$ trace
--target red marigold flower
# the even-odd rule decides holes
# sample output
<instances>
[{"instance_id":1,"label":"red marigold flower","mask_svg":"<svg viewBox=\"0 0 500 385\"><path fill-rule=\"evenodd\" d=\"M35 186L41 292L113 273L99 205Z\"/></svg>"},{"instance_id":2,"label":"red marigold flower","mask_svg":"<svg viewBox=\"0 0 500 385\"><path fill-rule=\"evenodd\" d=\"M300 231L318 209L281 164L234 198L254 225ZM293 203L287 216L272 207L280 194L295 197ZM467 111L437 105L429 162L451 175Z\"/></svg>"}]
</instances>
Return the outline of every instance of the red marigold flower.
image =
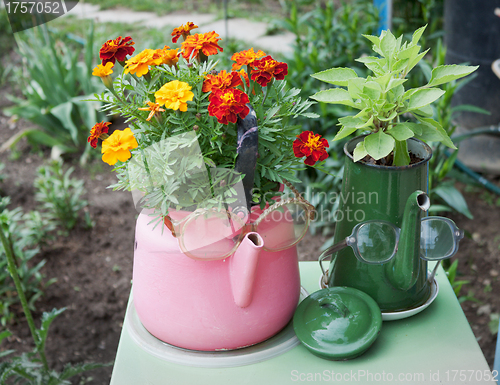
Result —
<instances>
[{"instance_id":1,"label":"red marigold flower","mask_svg":"<svg viewBox=\"0 0 500 385\"><path fill-rule=\"evenodd\" d=\"M218 90L224 90L230 88L234 88L238 86L243 84L239 74L237 72L233 72L227 73L224 69L216 75L207 75L203 84L202 92L211 92L213 93Z\"/></svg>"},{"instance_id":2,"label":"red marigold flower","mask_svg":"<svg viewBox=\"0 0 500 385\"><path fill-rule=\"evenodd\" d=\"M110 122L100 122L102 123L97 123L91 128L90 135L88 138L88 141L93 148L97 148L98 138L105 139L108 137L107 132L108 134L109 127L108 126L112 123Z\"/></svg>"},{"instance_id":3,"label":"red marigold flower","mask_svg":"<svg viewBox=\"0 0 500 385\"><path fill-rule=\"evenodd\" d=\"M306 156L304 162L306 165L313 166L316 162L325 160L328 156L328 154L326 150L329 146L327 139L322 138L320 134L315 134L311 131L304 131L299 135L297 135L297 139L293 142L293 150L295 157L300 158Z\"/></svg>"},{"instance_id":4,"label":"red marigold flower","mask_svg":"<svg viewBox=\"0 0 500 385\"><path fill-rule=\"evenodd\" d=\"M182 54L184 58L189 59L193 54L196 58L200 50L201 50L204 55L208 56L217 54L219 49L223 53L223 49L218 45L218 41L223 39L218 37L219 35L213 31L203 34L199 34L191 35L187 36L185 41L182 43L182 47L183 51Z\"/></svg>"},{"instance_id":5,"label":"red marigold flower","mask_svg":"<svg viewBox=\"0 0 500 385\"><path fill-rule=\"evenodd\" d=\"M208 108L209 114L211 116L215 116L220 123L224 124L228 124L229 122L236 123L238 115L243 119L248 115L250 109L245 105L250 102L247 94L240 90L232 88L229 89L218 91L212 94Z\"/></svg>"},{"instance_id":6,"label":"red marigold flower","mask_svg":"<svg viewBox=\"0 0 500 385\"><path fill-rule=\"evenodd\" d=\"M288 73L288 68L287 64L283 62L279 62L275 60L269 55L259 60L255 60L252 64L253 69L251 73L251 79L255 81L263 87L267 86L267 84L271 81L273 77L278 80L283 80Z\"/></svg>"},{"instance_id":7,"label":"red marigold flower","mask_svg":"<svg viewBox=\"0 0 500 385\"><path fill-rule=\"evenodd\" d=\"M266 55L263 51L259 50L258 52L254 52L253 47L248 50L239 52L232 55L231 60L236 61L236 63L233 63L232 68L233 71L239 70L243 66L247 65L251 65L254 61Z\"/></svg>"},{"instance_id":8,"label":"red marigold flower","mask_svg":"<svg viewBox=\"0 0 500 385\"><path fill-rule=\"evenodd\" d=\"M192 22L190 22L186 23L186 24L174 29L172 33L171 34L172 38L172 42L175 43L178 41L179 37L183 36L184 40L185 40L188 35L190 35L190 31L199 27Z\"/></svg>"},{"instance_id":9,"label":"red marigold flower","mask_svg":"<svg viewBox=\"0 0 500 385\"><path fill-rule=\"evenodd\" d=\"M100 59L102 60L102 65L104 65L111 61L114 65L117 59L120 63L126 60L127 55L131 55L135 52L135 48L131 46L135 44L130 36L123 38L120 36L115 39L106 41L101 48L99 52Z\"/></svg>"}]
</instances>

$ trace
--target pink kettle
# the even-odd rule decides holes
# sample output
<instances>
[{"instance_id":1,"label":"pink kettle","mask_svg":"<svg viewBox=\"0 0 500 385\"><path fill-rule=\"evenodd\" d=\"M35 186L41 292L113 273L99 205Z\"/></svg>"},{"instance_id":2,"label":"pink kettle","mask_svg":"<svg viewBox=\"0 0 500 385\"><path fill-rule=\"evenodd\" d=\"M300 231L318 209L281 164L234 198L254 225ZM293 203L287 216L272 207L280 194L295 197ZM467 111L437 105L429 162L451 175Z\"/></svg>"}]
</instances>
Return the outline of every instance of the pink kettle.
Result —
<instances>
[{"instance_id":1,"label":"pink kettle","mask_svg":"<svg viewBox=\"0 0 500 385\"><path fill-rule=\"evenodd\" d=\"M182 254L178 238L174 237L166 226L149 224L152 218L142 212L137 219L133 274L133 299L137 313L144 327L157 338L172 345L192 350L209 351L237 349L259 343L278 333L291 320L299 300L300 290L300 280L296 245L281 251L271 252L264 249L266 237L279 235L253 232L247 233L233 254L221 260L197 260Z\"/></svg>"}]
</instances>

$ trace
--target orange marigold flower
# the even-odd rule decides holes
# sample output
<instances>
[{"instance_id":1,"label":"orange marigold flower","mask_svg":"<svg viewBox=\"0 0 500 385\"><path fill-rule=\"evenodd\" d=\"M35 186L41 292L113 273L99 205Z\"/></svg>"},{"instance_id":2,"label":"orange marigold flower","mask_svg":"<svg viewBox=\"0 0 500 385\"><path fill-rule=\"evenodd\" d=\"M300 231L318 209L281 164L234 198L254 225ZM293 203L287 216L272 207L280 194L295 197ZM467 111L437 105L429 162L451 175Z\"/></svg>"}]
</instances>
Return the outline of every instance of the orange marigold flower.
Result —
<instances>
[{"instance_id":1,"label":"orange marigold flower","mask_svg":"<svg viewBox=\"0 0 500 385\"><path fill-rule=\"evenodd\" d=\"M172 43L176 43L181 35L182 37L183 35L184 41L189 34L190 36L190 31L199 27L192 22L190 22L186 23L186 24L174 29L172 33L171 32L172 39Z\"/></svg>"},{"instance_id":2,"label":"orange marigold flower","mask_svg":"<svg viewBox=\"0 0 500 385\"><path fill-rule=\"evenodd\" d=\"M159 105L163 105L167 108L175 110L179 110L183 112L187 111L187 101L192 101L195 93L191 92L192 87L187 83L176 80L170 82L163 85L155 94L156 101Z\"/></svg>"},{"instance_id":3,"label":"orange marigold flower","mask_svg":"<svg viewBox=\"0 0 500 385\"><path fill-rule=\"evenodd\" d=\"M179 49L168 49L171 47L167 46L166 46L162 49L160 49L156 50L156 51L162 59L162 63L160 64L165 64L167 65L172 66L176 65L179 59L180 53L179 54Z\"/></svg>"},{"instance_id":4,"label":"orange marigold flower","mask_svg":"<svg viewBox=\"0 0 500 385\"><path fill-rule=\"evenodd\" d=\"M135 44L130 36L123 38L120 36L115 39L106 41L101 48L99 52L99 56L102 61L102 65L105 65L109 62L115 63L117 61L122 62L126 59L127 55L131 55L135 52L135 48L131 46Z\"/></svg>"},{"instance_id":5,"label":"orange marigold flower","mask_svg":"<svg viewBox=\"0 0 500 385\"><path fill-rule=\"evenodd\" d=\"M229 122L236 123L238 115L243 119L248 115L250 109L245 105L250 102L247 94L238 89L230 88L228 89L213 93L208 107L209 115L211 116L215 116L220 123L224 124L228 124Z\"/></svg>"},{"instance_id":6,"label":"orange marigold flower","mask_svg":"<svg viewBox=\"0 0 500 385\"><path fill-rule=\"evenodd\" d=\"M236 87L242 84L242 80L237 72L233 72L227 73L224 69L216 75L207 75L203 84L202 92L213 92L217 90L222 90Z\"/></svg>"},{"instance_id":7,"label":"orange marigold flower","mask_svg":"<svg viewBox=\"0 0 500 385\"><path fill-rule=\"evenodd\" d=\"M147 101L148 107L140 108L137 109L144 111L150 111L150 113L148 116L147 121L150 121L154 114L158 112L165 112L165 110L161 108L161 107L158 103L154 103L150 101Z\"/></svg>"},{"instance_id":8,"label":"orange marigold flower","mask_svg":"<svg viewBox=\"0 0 500 385\"><path fill-rule=\"evenodd\" d=\"M102 123L97 123L91 128L90 132L90 136L88 137L88 141L93 148L97 148L98 138L105 139L109 136L107 134L109 129L108 125L109 126L112 122L100 122Z\"/></svg>"},{"instance_id":9,"label":"orange marigold flower","mask_svg":"<svg viewBox=\"0 0 500 385\"><path fill-rule=\"evenodd\" d=\"M297 135L297 139L293 142L293 150L295 157L299 158L305 156L307 157L304 161L305 164L311 166L315 164L316 162L325 160L328 156L328 154L326 150L329 146L327 139L322 138L320 134L315 134L311 131L304 131L299 135Z\"/></svg>"},{"instance_id":10,"label":"orange marigold flower","mask_svg":"<svg viewBox=\"0 0 500 385\"><path fill-rule=\"evenodd\" d=\"M148 73L150 65L158 65L162 64L162 58L159 53L155 50L149 49L145 49L144 51L126 61L125 69L125 73L129 73L136 74L139 78Z\"/></svg>"},{"instance_id":11,"label":"orange marigold flower","mask_svg":"<svg viewBox=\"0 0 500 385\"><path fill-rule=\"evenodd\" d=\"M124 162L130 158L131 154L130 150L139 146L130 128L127 128L122 131L118 130L114 131L107 139L103 141L102 146L102 160L110 165L114 165L118 160Z\"/></svg>"},{"instance_id":12,"label":"orange marigold flower","mask_svg":"<svg viewBox=\"0 0 500 385\"><path fill-rule=\"evenodd\" d=\"M219 35L213 31L203 34L199 34L191 35L187 36L185 41L182 44L182 53L183 57L187 59L193 56L195 57L198 56L200 49L204 55L208 56L217 54L219 49L223 53L223 49L218 45L218 41L223 39L218 37Z\"/></svg>"},{"instance_id":13,"label":"orange marigold flower","mask_svg":"<svg viewBox=\"0 0 500 385\"><path fill-rule=\"evenodd\" d=\"M263 51L259 50L259 51L255 53L253 47L248 50L239 52L232 55L231 60L236 61L236 63L233 63L232 68L233 71L239 70L243 66L247 65L251 65L254 61L266 55Z\"/></svg>"},{"instance_id":14,"label":"orange marigold flower","mask_svg":"<svg viewBox=\"0 0 500 385\"><path fill-rule=\"evenodd\" d=\"M287 64L283 62L279 62L275 60L269 55L261 59L255 61L251 64L253 68L251 72L251 79L255 81L263 87L267 86L267 84L271 81L273 77L278 80L283 80L288 73L288 68Z\"/></svg>"},{"instance_id":15,"label":"orange marigold flower","mask_svg":"<svg viewBox=\"0 0 500 385\"><path fill-rule=\"evenodd\" d=\"M110 62L108 62L104 65L100 64L96 67L93 70L92 76L93 75L94 76L105 77L111 75L113 72L112 68L114 67L114 63Z\"/></svg>"}]
</instances>

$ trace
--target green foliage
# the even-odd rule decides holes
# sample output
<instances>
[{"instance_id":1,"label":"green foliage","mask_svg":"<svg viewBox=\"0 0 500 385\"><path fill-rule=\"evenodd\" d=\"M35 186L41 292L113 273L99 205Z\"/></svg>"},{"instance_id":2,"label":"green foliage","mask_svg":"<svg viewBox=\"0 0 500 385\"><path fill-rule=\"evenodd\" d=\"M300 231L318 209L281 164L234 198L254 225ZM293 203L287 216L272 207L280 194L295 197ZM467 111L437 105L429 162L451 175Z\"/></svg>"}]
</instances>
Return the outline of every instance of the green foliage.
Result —
<instances>
[{"instance_id":1,"label":"green foliage","mask_svg":"<svg viewBox=\"0 0 500 385\"><path fill-rule=\"evenodd\" d=\"M465 296L461 296L460 293L463 286L468 284L471 282L467 280L461 280L457 279L458 270L457 272L458 264L458 260L456 260L446 269L446 273L449 281L459 302L462 303L465 301L469 301L480 302L474 296L473 292L471 291Z\"/></svg>"},{"instance_id":2,"label":"green foliage","mask_svg":"<svg viewBox=\"0 0 500 385\"><path fill-rule=\"evenodd\" d=\"M15 35L24 66L21 73L19 69L15 76L20 84L24 99L11 96L14 106L4 110L6 114L21 117L37 125L38 127L25 130L10 139L9 144L14 146L23 136L34 146L43 145L51 147L56 157L62 153L84 153L82 160L87 156L86 140L90 129L97 120L102 120L103 116L96 112L100 104L84 102L89 96L103 88L100 79L92 76L95 49L93 37L93 27L88 34L83 51L57 38L43 25Z\"/></svg>"},{"instance_id":3,"label":"green foliage","mask_svg":"<svg viewBox=\"0 0 500 385\"><path fill-rule=\"evenodd\" d=\"M322 71L333 66L350 66L363 75L367 70L353 60L357 57L369 53L370 47L367 40L361 34L371 34L378 26L378 13L371 0L355 0L341 3L328 1L320 5L314 1L295 0L287 3L289 16L282 21L277 21L276 24L294 34L293 53L285 57L289 73L287 78L290 85L301 90L300 97L307 98L321 87L321 82L311 77L310 74ZM343 141L330 142L329 156L322 167L330 172L326 173L310 168L298 172L298 178L303 181L302 185L312 188L306 198L317 208L318 212L335 211L339 202L331 202L331 194L340 191L343 171ZM330 140L338 132L338 118L349 114L352 108L346 106L318 103L311 106L310 111L319 115L318 119L307 119L299 117L295 120L303 129L318 133ZM326 233L334 224L328 218L319 216L309 227L312 234L321 229Z\"/></svg>"},{"instance_id":4,"label":"green foliage","mask_svg":"<svg viewBox=\"0 0 500 385\"><path fill-rule=\"evenodd\" d=\"M41 209L46 211L44 215L49 222L53 222L66 231L73 229L79 219L79 212L89 204L81 198L85 192L83 180L71 178L71 174L75 170L71 167L64 173L61 161L53 161L51 164L39 167L38 171L38 175L34 182L34 185L36 190L35 199L41 203ZM37 224L43 223L41 216L34 215L32 218L33 223ZM34 233L32 237L38 237L40 233Z\"/></svg>"},{"instance_id":5,"label":"green foliage","mask_svg":"<svg viewBox=\"0 0 500 385\"><path fill-rule=\"evenodd\" d=\"M0 352L0 357L10 357L9 361L3 360L0 364L0 383L6 384L8 379L15 381L11 383L30 385L71 385L69 379L86 371L102 367L107 365L93 363L83 364L66 364L62 371L58 372L45 367L39 357L39 351L45 351L45 345L47 340L49 328L54 319L66 309L54 309L50 312L44 312L42 316L41 325L40 329L35 330L40 342L39 346L29 353L24 353L19 356L12 356L15 351L11 350ZM0 332L0 343L5 338L11 335L8 331Z\"/></svg>"},{"instance_id":6,"label":"green foliage","mask_svg":"<svg viewBox=\"0 0 500 385\"><path fill-rule=\"evenodd\" d=\"M428 35L431 37L441 37L443 34L443 26L444 0L419 0L415 1L399 0L393 0L393 17L392 22L393 26L392 30L397 35L406 34L410 33L423 25L428 25Z\"/></svg>"},{"instance_id":7,"label":"green foliage","mask_svg":"<svg viewBox=\"0 0 500 385\"><path fill-rule=\"evenodd\" d=\"M293 54L284 58L288 65L288 81L292 87L300 88L302 97L307 98L321 87L321 83L309 75L325 70L333 66L353 66L359 73L364 74L365 68L357 64L354 59L370 51L370 47L366 39L362 38L362 34L370 34L376 29L378 22L377 11L371 0L356 0L348 2L344 2L338 7L333 0L317 6L309 12L305 12L300 0L289 2L289 18L275 23L296 35L293 47ZM312 105L311 111L320 115L319 119L312 120L306 119L298 119L299 124L305 129L314 131L325 136L333 136L338 130L336 126L338 118L347 114L350 109L340 106L321 104Z\"/></svg>"},{"instance_id":8,"label":"green foliage","mask_svg":"<svg viewBox=\"0 0 500 385\"><path fill-rule=\"evenodd\" d=\"M439 142L431 143L433 151L433 155L429 163L429 186L430 198L433 203L430 209L431 212L448 211L454 210L472 219L472 215L464 198L460 191L455 187L453 179L449 178L449 174L452 169L458 154L458 150L454 152L450 155L444 144ZM467 105L463 105L451 107L451 101L454 94L456 92L467 83L473 79L473 76L457 81L454 80L442 86L444 93L442 97L436 102L433 105L435 119L442 127L448 136L451 137L455 131L456 127L453 123L455 114L464 111L471 111L481 113L486 113L488 112L475 106ZM435 67L444 65L446 50L440 40L438 40L434 62ZM424 60L420 64L423 73L429 82L432 75L432 64ZM459 142L454 142L455 146L459 146Z\"/></svg>"},{"instance_id":9,"label":"green foliage","mask_svg":"<svg viewBox=\"0 0 500 385\"><path fill-rule=\"evenodd\" d=\"M2 9L0 12L0 51L2 55L7 54L12 50L14 43L14 36L7 16L7 12ZM0 84L3 83L3 77L5 69L4 67L3 60L0 63Z\"/></svg>"},{"instance_id":10,"label":"green foliage","mask_svg":"<svg viewBox=\"0 0 500 385\"><path fill-rule=\"evenodd\" d=\"M5 179L5 175L1 173L4 168L5 168L5 164L4 163L0 163L0 182L1 182Z\"/></svg>"},{"instance_id":11,"label":"green foliage","mask_svg":"<svg viewBox=\"0 0 500 385\"><path fill-rule=\"evenodd\" d=\"M364 36L373 44L372 49L379 57L371 56L358 58L357 61L363 63L374 75L360 78L354 70L347 68L334 68L317 73L311 76L337 87L321 91L310 97L318 101L349 106L361 111L357 115L339 118L341 129L334 139L338 140L346 137L360 129L371 131L370 135L357 145L354 151L354 161L358 161L369 155L377 161L393 153L393 165L398 166L408 165L410 160L406 140L413 137L426 141L438 141L452 148L456 148L441 124L432 118L433 112L430 105L446 92L436 86L470 75L478 67L455 65L439 66L433 69L430 80L426 85L415 88L405 89L404 85L407 75L425 57L426 51L421 52L418 43L425 29L424 26L413 33L411 40L403 42L402 36L396 39L390 31L383 31L379 37L370 35ZM406 120L405 114L412 116L418 123Z\"/></svg>"},{"instance_id":12,"label":"green foliage","mask_svg":"<svg viewBox=\"0 0 500 385\"><path fill-rule=\"evenodd\" d=\"M36 329L25 288L21 276L17 261L21 258L12 240L12 218L5 214L5 208L0 218L0 240L7 262L9 272L11 276L32 336L35 347L32 353L24 353L20 356L11 356L15 352L11 350L0 352L2 358L9 356L9 361L2 360L0 364L0 384L6 384L9 377L14 384L47 385L71 384L68 379L85 371L104 366L99 364L83 364L75 365L67 364L60 373L50 369L45 353L45 349L49 328L54 319L66 309L54 309L50 312L43 312L41 320L41 327ZM12 334L4 330L0 335L0 342ZM0 204L4 208L8 201L5 197Z\"/></svg>"},{"instance_id":13,"label":"green foliage","mask_svg":"<svg viewBox=\"0 0 500 385\"><path fill-rule=\"evenodd\" d=\"M32 259L38 254L39 250L36 240L33 236L37 231L32 227L34 223L30 221L30 217L33 213L23 215L21 208L17 208L13 210L9 210L5 207L10 203L10 198L5 197L0 200L0 209L2 209L0 216L0 223L3 223L5 233L10 242L13 252L17 256L16 263L19 276L28 301L28 305L31 310L35 310L35 303L43 294L43 289L51 284L56 280L50 280L43 284L45 276L40 272L45 263L45 259L33 265ZM7 270L7 261L4 248L0 245L0 323L4 326L14 321L15 317L15 309L19 304L19 298L15 288Z\"/></svg>"}]
</instances>

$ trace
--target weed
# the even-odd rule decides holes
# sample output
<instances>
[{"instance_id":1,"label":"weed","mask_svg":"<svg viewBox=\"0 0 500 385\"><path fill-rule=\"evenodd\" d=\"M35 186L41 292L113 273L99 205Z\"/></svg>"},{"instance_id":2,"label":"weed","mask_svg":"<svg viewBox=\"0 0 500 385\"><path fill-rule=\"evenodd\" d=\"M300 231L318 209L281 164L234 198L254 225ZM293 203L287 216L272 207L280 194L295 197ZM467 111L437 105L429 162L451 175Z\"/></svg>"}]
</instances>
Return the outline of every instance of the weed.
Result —
<instances>
[{"instance_id":1,"label":"weed","mask_svg":"<svg viewBox=\"0 0 500 385\"><path fill-rule=\"evenodd\" d=\"M500 314L498 313L491 313L490 316L490 320L488 324L489 329L492 335L494 335L498 333L499 329Z\"/></svg>"},{"instance_id":2,"label":"weed","mask_svg":"<svg viewBox=\"0 0 500 385\"><path fill-rule=\"evenodd\" d=\"M458 264L458 260L455 260L447 270L446 273L448 277L448 279L454 291L456 296L459 297L460 292L463 286L470 283L470 281L466 280L458 280L456 279Z\"/></svg>"},{"instance_id":3,"label":"weed","mask_svg":"<svg viewBox=\"0 0 500 385\"><path fill-rule=\"evenodd\" d=\"M5 207L10 203L10 198L5 197L0 200L1 215L0 213L0 223L3 223L5 233L13 252L16 256L15 262L21 284L22 283L27 299L27 304L31 310L35 310L35 303L43 294L43 289L55 282L55 278L43 283L44 277L41 270L45 263L45 259L33 266L32 259L38 254L39 250L32 236L32 232L29 227L29 221L24 221L26 226L22 226L23 218L26 219L20 207L13 210L9 210ZM7 267L6 251L0 244L0 323L3 327L14 321L16 314L15 309L19 303L19 298L16 289L9 278Z\"/></svg>"},{"instance_id":4,"label":"weed","mask_svg":"<svg viewBox=\"0 0 500 385\"><path fill-rule=\"evenodd\" d=\"M45 347L50 325L58 315L66 309L55 309L48 313L44 312L41 319L41 327L36 329L30 307L21 278L17 264L21 257L16 251L15 244L9 240L11 232L11 219L2 215L0 219L0 239L6 258L8 270L14 282L15 288L28 324L35 347L32 353L24 353L20 356L11 356L15 352L11 350L0 352L2 358L9 356L9 361L3 360L0 364L0 383L5 384L10 377L15 383L36 384L65 385L70 384L68 379L85 371L104 366L95 363L73 365L68 363L60 373L50 369L45 352ZM12 334L8 331L1 331L0 336L0 342Z\"/></svg>"},{"instance_id":5,"label":"weed","mask_svg":"<svg viewBox=\"0 0 500 385\"><path fill-rule=\"evenodd\" d=\"M83 180L80 180L70 177L74 169L70 168L65 172L63 172L62 163L58 161L54 161L46 166L41 166L38 170L38 176L35 180L34 185L36 190L35 199L41 203L41 208L46 211L47 217L51 220L55 222L66 231L73 229L78 220L79 212L88 205L87 201L83 200L82 196L85 192Z\"/></svg>"}]
</instances>

